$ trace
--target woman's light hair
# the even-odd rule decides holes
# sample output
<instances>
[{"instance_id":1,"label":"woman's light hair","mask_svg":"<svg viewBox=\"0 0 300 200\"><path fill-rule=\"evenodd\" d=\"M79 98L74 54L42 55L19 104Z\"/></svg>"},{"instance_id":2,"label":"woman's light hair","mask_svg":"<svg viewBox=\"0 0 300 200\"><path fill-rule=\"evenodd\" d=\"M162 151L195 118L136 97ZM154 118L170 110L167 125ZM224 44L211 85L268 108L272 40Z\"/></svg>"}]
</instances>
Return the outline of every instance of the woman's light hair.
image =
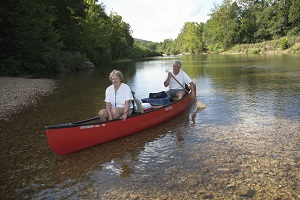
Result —
<instances>
[{"instance_id":1,"label":"woman's light hair","mask_svg":"<svg viewBox=\"0 0 300 200\"><path fill-rule=\"evenodd\" d=\"M113 75L117 75L121 82L123 81L123 75L121 71L115 69L110 73L109 78L109 80L112 81L112 77Z\"/></svg>"}]
</instances>

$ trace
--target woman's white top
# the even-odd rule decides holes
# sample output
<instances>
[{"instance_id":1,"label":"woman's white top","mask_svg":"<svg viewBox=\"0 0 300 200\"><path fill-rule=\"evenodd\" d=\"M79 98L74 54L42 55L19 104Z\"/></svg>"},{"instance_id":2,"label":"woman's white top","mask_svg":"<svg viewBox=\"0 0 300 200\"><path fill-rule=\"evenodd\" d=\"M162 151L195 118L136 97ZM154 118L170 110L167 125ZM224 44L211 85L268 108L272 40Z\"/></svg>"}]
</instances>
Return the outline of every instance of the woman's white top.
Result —
<instances>
[{"instance_id":1,"label":"woman's white top","mask_svg":"<svg viewBox=\"0 0 300 200\"><path fill-rule=\"evenodd\" d=\"M125 107L125 101L129 100L133 100L133 98L130 87L126 84L122 83L121 84L118 90L116 91L115 92L114 85L109 86L106 90L105 102L111 103L112 107ZM132 103L130 103L130 108L133 108Z\"/></svg>"}]
</instances>

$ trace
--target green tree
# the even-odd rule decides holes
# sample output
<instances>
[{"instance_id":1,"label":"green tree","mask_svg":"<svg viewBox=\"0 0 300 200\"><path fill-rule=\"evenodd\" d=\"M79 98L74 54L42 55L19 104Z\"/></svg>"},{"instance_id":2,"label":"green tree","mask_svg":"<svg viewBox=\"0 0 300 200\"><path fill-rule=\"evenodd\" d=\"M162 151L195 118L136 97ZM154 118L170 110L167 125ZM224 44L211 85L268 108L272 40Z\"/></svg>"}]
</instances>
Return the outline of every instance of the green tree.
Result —
<instances>
[{"instance_id":1,"label":"green tree","mask_svg":"<svg viewBox=\"0 0 300 200\"><path fill-rule=\"evenodd\" d=\"M161 42L157 45L157 49L156 50L161 53L164 54L170 55L171 54L178 54L180 51L175 47L174 42L172 39L166 39L162 42Z\"/></svg>"},{"instance_id":2,"label":"green tree","mask_svg":"<svg viewBox=\"0 0 300 200\"><path fill-rule=\"evenodd\" d=\"M130 57L135 58L135 53L143 48L143 54L140 56L158 55L154 50L157 46L149 43L147 48L134 46L134 40L131 35L130 25L122 20L122 17L116 13L112 13L108 16L104 11L105 5L96 3L96 0L17 0L13 1L7 0L2 0L0 3L1 18L0 19L0 75L18 75L24 73L32 74L40 76L57 73L62 67L74 69L76 65L80 65L83 60L88 59L95 63L109 62L113 59L117 59L125 57Z\"/></svg>"},{"instance_id":3,"label":"green tree","mask_svg":"<svg viewBox=\"0 0 300 200\"><path fill-rule=\"evenodd\" d=\"M204 36L207 46L210 51L222 51L227 49L238 42L239 40L238 32L239 28L239 15L240 11L238 6L236 2L231 4L229 0L224 0L223 5L216 7L212 14L211 13L211 18L207 22L204 31Z\"/></svg>"},{"instance_id":4,"label":"green tree","mask_svg":"<svg viewBox=\"0 0 300 200\"><path fill-rule=\"evenodd\" d=\"M292 3L290 9L289 16L288 14L289 21L291 25L289 32L288 30L288 35L300 36L300 1L298 0L292 0Z\"/></svg>"},{"instance_id":5,"label":"green tree","mask_svg":"<svg viewBox=\"0 0 300 200\"><path fill-rule=\"evenodd\" d=\"M195 22L186 22L184 25L184 26L176 39L175 38L174 44L177 50L178 50L183 53L186 52L194 53L198 53L203 52L204 43L203 40L203 25L201 25Z\"/></svg>"},{"instance_id":6,"label":"green tree","mask_svg":"<svg viewBox=\"0 0 300 200\"><path fill-rule=\"evenodd\" d=\"M81 20L81 22L83 29L83 37L80 50L93 62L97 64L106 62L110 62L112 58L111 53L110 39L108 22L109 18L105 12L103 4L96 4L92 3L87 10L86 18Z\"/></svg>"},{"instance_id":7,"label":"green tree","mask_svg":"<svg viewBox=\"0 0 300 200\"><path fill-rule=\"evenodd\" d=\"M274 35L278 37L286 36L288 31L290 28L289 22L289 18L290 8L292 4L292 1L290 0L281 0L279 1L278 10L279 8L277 19L278 17L277 25L275 25L274 30L275 30ZM276 31L276 30L280 30L281 31Z\"/></svg>"},{"instance_id":8,"label":"green tree","mask_svg":"<svg viewBox=\"0 0 300 200\"><path fill-rule=\"evenodd\" d=\"M130 49L130 56L127 57L132 58L141 58L145 57L160 56L161 54L156 50L157 48L158 43L153 42L149 41L147 41L139 39L134 39L134 47Z\"/></svg>"},{"instance_id":9,"label":"green tree","mask_svg":"<svg viewBox=\"0 0 300 200\"><path fill-rule=\"evenodd\" d=\"M254 33L255 33L257 29L256 25L255 8L255 1L251 0L238 0L237 3L240 9L240 13L239 14L240 18L239 22L240 24L238 32L239 37L238 42L239 43L251 43L255 42L254 37Z\"/></svg>"},{"instance_id":10,"label":"green tree","mask_svg":"<svg viewBox=\"0 0 300 200\"><path fill-rule=\"evenodd\" d=\"M114 59L118 59L126 56L126 49L133 47L134 40L132 36L131 35L132 32L129 24L123 21L121 16L119 15L115 12L111 12L109 16L108 29L109 27L110 41L112 54L112 58Z\"/></svg>"},{"instance_id":11,"label":"green tree","mask_svg":"<svg viewBox=\"0 0 300 200\"><path fill-rule=\"evenodd\" d=\"M6 13L11 23L9 27L12 34L11 36L3 34L6 41L11 41L10 45L4 41L4 43L9 51L5 54L1 53L2 56L6 54L6 58L1 57L1 74L6 75L16 75L24 73L33 74L37 76L42 76L46 74L53 74L58 72L60 67L58 57L58 51L62 46L59 35L55 30L51 23L51 21L55 20L55 16L53 13L54 8L45 0L23 0L14 5L17 6L12 10L8 9Z\"/></svg>"},{"instance_id":12,"label":"green tree","mask_svg":"<svg viewBox=\"0 0 300 200\"><path fill-rule=\"evenodd\" d=\"M53 13L54 7L48 4L47 0L22 0L17 7L16 19L16 26L17 24L16 33L18 40L17 47L17 54L22 63L22 66L25 72L27 72L39 75L43 75L55 72L57 65L55 60L57 55L58 50L63 46L59 41L60 37L50 22L56 19Z\"/></svg>"},{"instance_id":13,"label":"green tree","mask_svg":"<svg viewBox=\"0 0 300 200\"><path fill-rule=\"evenodd\" d=\"M273 39L273 30L276 25L275 24L277 17L276 17L278 9L277 4L276 4L271 1L267 0L263 0L255 5L256 9L255 15L256 17L257 30L254 35L256 40L254 41L259 42Z\"/></svg>"},{"instance_id":14,"label":"green tree","mask_svg":"<svg viewBox=\"0 0 300 200\"><path fill-rule=\"evenodd\" d=\"M81 19L85 19L86 15L87 5L83 0L49 0L50 4L55 7L55 13L56 19L52 22L56 29L60 35L63 43L63 50L72 51L80 51L81 44L84 37L82 37L83 29L81 25Z\"/></svg>"},{"instance_id":15,"label":"green tree","mask_svg":"<svg viewBox=\"0 0 300 200\"><path fill-rule=\"evenodd\" d=\"M0 49L0 75L13 75L17 73L20 73L20 69L18 69L20 65L20 60L16 58L16 54L17 48L16 50L17 40L16 29L16 25L15 20L16 22L14 11L18 4L18 1L2 0L0 3L0 43L1 48Z\"/></svg>"}]
</instances>

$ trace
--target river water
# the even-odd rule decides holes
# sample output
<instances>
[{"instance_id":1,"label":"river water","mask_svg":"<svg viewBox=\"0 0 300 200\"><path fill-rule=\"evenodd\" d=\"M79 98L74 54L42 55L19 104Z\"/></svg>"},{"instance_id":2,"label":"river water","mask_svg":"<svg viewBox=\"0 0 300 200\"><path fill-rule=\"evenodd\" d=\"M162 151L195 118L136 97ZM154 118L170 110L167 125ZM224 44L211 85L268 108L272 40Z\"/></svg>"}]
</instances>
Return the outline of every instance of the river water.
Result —
<instances>
[{"instance_id":1,"label":"river water","mask_svg":"<svg viewBox=\"0 0 300 200\"><path fill-rule=\"evenodd\" d=\"M93 71L83 71L57 78L59 86L55 93L40 100L36 105L25 108L9 121L1 121L1 158L0 193L1 199L242 199L246 198L259 199L300 199L300 55L275 55L191 55L154 58L147 60L115 63L111 66L103 66ZM114 67L124 73L125 83L129 84L139 99L147 97L150 92L158 92L164 90L163 82L166 76L165 69L172 69L173 60L182 60L184 70L197 85L197 99L207 105L206 109L200 110L194 105L182 114L167 122L139 133L88 149L63 156L56 156L48 146L43 126L76 121L96 116L98 110L104 106L104 90L111 84L107 77Z\"/></svg>"}]
</instances>

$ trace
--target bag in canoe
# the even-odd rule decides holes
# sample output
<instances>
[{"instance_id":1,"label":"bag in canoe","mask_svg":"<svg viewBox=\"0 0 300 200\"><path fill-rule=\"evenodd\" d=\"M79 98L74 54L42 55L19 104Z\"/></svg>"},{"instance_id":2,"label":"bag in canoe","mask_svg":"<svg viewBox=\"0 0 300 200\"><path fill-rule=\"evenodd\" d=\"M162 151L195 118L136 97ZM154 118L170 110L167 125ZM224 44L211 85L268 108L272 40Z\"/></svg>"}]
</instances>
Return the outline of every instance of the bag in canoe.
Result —
<instances>
[{"instance_id":1,"label":"bag in canoe","mask_svg":"<svg viewBox=\"0 0 300 200\"><path fill-rule=\"evenodd\" d=\"M164 91L160 91L162 92L154 93L150 93L149 96L150 99L165 98L168 96L166 92Z\"/></svg>"}]
</instances>

